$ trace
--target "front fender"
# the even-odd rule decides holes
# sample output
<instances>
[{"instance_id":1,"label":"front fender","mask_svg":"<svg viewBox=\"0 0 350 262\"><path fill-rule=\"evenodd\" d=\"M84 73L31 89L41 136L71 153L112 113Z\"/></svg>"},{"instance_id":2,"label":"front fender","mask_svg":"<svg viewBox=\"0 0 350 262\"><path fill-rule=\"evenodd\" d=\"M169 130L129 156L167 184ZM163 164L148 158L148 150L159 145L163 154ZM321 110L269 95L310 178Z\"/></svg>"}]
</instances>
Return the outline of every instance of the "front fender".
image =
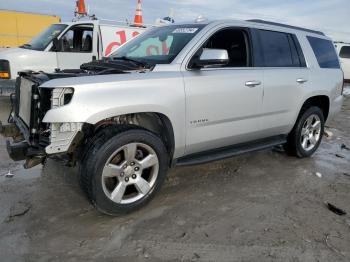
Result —
<instances>
[{"instance_id":1,"label":"front fender","mask_svg":"<svg viewBox=\"0 0 350 262\"><path fill-rule=\"evenodd\" d=\"M177 73L176 77L164 77L156 79L147 79L147 74L145 74L143 79L127 81L125 81L133 76L120 76L117 82L106 81L98 83L84 83L84 85L78 86L70 84L74 81L80 81L80 82L103 79L100 77L83 78L69 79L64 79L59 83L68 87L73 87L75 91L72 99L69 104L61 107L49 110L44 117L43 122L50 123L84 123L95 124L106 119L122 115L136 113L159 113L165 115L170 121L174 129L175 149L174 157L183 154L185 143L185 96L182 78ZM102 80L111 80L113 76L108 76ZM56 83L50 81L52 85ZM141 78L142 75L136 75Z\"/></svg>"}]
</instances>

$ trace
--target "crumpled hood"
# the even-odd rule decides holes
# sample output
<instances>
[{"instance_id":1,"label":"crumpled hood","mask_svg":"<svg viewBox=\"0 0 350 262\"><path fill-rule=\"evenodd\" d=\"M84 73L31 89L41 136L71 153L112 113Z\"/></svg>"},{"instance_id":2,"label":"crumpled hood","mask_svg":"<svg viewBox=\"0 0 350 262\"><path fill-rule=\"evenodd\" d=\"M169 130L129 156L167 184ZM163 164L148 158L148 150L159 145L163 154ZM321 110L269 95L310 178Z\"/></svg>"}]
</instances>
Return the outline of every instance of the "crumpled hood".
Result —
<instances>
[{"instance_id":1,"label":"crumpled hood","mask_svg":"<svg viewBox=\"0 0 350 262\"><path fill-rule=\"evenodd\" d=\"M144 72L137 71L126 74L120 74L98 75L93 75L74 77L63 78L55 79L48 81L44 83L39 87L44 88L56 88L73 87L74 89L87 88L91 87L93 88L97 88L102 85L106 86L107 85L112 85L117 86L120 84L127 82L130 84L136 81L140 81L149 79L153 78L151 72Z\"/></svg>"}]
</instances>

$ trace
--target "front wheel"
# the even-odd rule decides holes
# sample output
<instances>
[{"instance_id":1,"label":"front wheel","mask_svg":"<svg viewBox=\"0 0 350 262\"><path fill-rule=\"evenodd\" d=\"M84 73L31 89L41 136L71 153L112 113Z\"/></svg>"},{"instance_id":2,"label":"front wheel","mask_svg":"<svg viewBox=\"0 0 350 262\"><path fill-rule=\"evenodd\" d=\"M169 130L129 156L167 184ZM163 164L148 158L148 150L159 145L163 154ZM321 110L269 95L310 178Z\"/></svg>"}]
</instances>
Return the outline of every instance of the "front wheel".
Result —
<instances>
[{"instance_id":1,"label":"front wheel","mask_svg":"<svg viewBox=\"0 0 350 262\"><path fill-rule=\"evenodd\" d=\"M310 157L319 147L323 137L324 129L325 122L322 110L317 107L311 107L304 111L299 118L294 128L288 137L287 142L284 147L287 152L292 155L302 158L306 157Z\"/></svg>"},{"instance_id":2,"label":"front wheel","mask_svg":"<svg viewBox=\"0 0 350 262\"><path fill-rule=\"evenodd\" d=\"M137 129L124 130L126 131L114 130L102 130L105 134L96 136L99 137L93 143L81 164L80 173L83 189L97 209L106 214L113 215L130 212L145 205L154 195L157 192L164 181L168 167L168 155L165 147L161 139L154 134L145 130Z\"/></svg>"}]
</instances>

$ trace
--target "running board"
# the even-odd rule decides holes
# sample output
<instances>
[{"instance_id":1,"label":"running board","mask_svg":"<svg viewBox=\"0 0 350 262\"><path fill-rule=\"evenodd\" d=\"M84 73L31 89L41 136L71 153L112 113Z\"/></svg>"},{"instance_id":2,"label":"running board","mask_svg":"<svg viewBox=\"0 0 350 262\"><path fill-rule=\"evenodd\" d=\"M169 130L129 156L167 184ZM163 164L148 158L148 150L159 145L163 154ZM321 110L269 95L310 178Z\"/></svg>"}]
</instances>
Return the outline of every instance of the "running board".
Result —
<instances>
[{"instance_id":1,"label":"running board","mask_svg":"<svg viewBox=\"0 0 350 262\"><path fill-rule=\"evenodd\" d=\"M197 165L224 159L250 152L264 150L276 146L284 144L287 142L285 134L280 136L272 137L247 143L241 144L236 145L227 147L194 154L180 158L175 161L174 166L186 166Z\"/></svg>"}]
</instances>

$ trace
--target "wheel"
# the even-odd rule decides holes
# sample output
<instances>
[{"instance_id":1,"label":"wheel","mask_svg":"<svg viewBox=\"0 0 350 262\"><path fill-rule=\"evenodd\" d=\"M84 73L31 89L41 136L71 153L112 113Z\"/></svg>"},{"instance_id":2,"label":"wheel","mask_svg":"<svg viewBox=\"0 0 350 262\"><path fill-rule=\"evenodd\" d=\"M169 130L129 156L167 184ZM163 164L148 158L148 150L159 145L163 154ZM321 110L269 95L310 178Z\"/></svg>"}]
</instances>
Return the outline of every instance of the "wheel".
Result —
<instances>
[{"instance_id":1,"label":"wheel","mask_svg":"<svg viewBox=\"0 0 350 262\"><path fill-rule=\"evenodd\" d=\"M284 146L287 153L301 158L309 157L315 153L321 143L324 131L324 127L325 123L323 113L321 109L317 107L311 107L303 111L303 112L299 117L295 126L292 131L287 138L287 142Z\"/></svg>"},{"instance_id":2,"label":"wheel","mask_svg":"<svg viewBox=\"0 0 350 262\"><path fill-rule=\"evenodd\" d=\"M160 188L165 179L168 167L168 153L161 139L154 134L146 130L140 129L121 129L117 127L109 127L105 129L93 139L90 146L80 165L80 178L81 184L89 199L99 211L109 215L116 215L133 211L145 205L155 194Z\"/></svg>"}]
</instances>

